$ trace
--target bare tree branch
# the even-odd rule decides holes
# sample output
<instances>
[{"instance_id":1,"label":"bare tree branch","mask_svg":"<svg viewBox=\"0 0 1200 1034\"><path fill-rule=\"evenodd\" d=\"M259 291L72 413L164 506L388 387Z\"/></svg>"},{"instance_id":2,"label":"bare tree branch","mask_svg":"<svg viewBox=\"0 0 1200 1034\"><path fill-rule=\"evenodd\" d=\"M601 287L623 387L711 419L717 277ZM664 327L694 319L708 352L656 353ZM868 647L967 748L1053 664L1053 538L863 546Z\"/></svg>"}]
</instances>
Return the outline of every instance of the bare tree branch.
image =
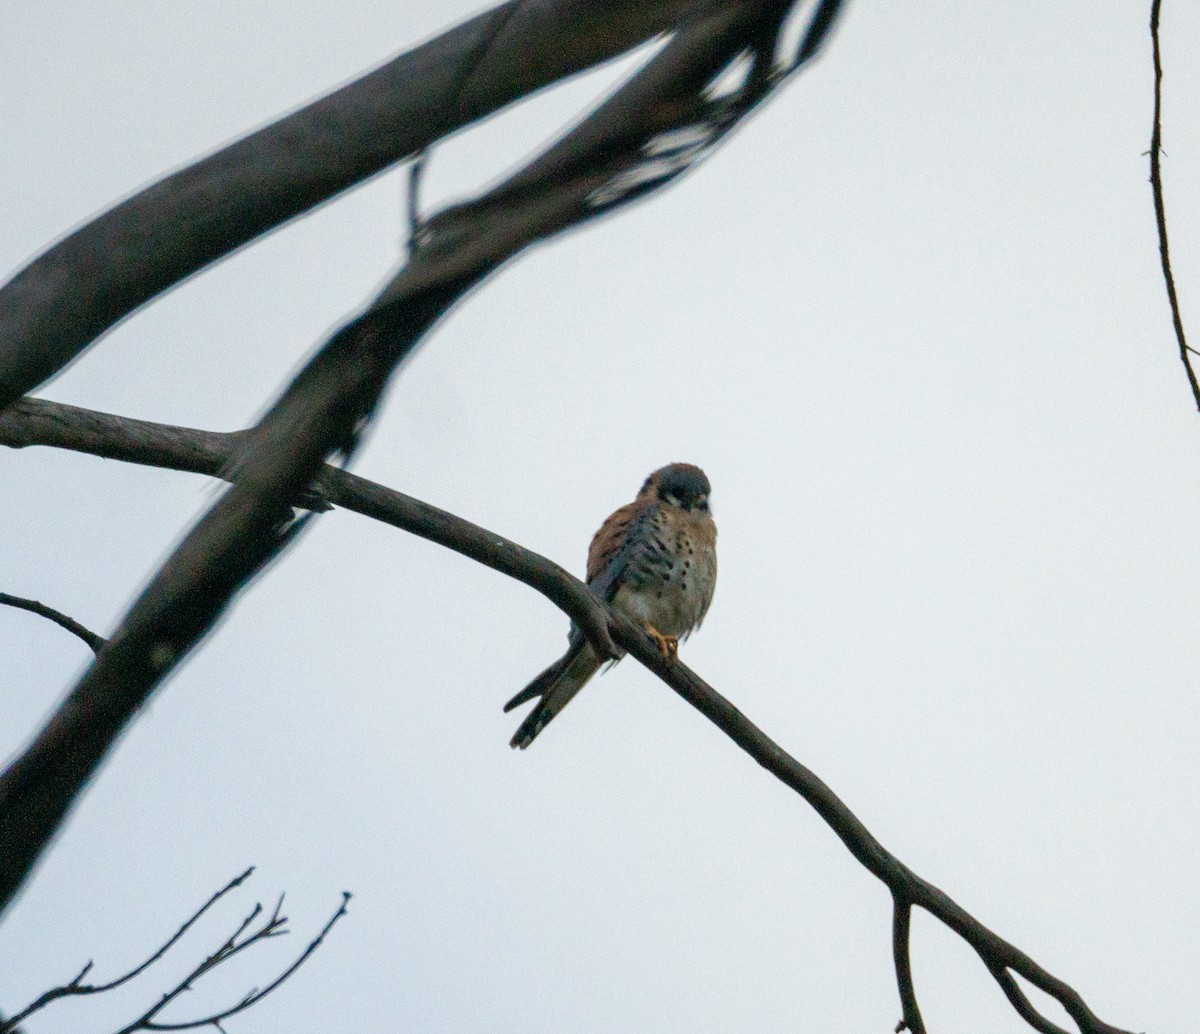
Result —
<instances>
[{"instance_id":1,"label":"bare tree branch","mask_svg":"<svg viewBox=\"0 0 1200 1034\"><path fill-rule=\"evenodd\" d=\"M333 334L246 438L232 486L185 538L139 596L103 651L33 743L0 777L0 907L9 902L116 739L156 687L213 627L236 594L292 541L305 522L294 521L290 503L302 497L331 455L349 457L396 367L461 297L526 246L671 183L762 101L785 75L753 77L730 97L710 98L704 88L723 66L777 28L792 6L782 0L744 0L684 24L649 64L580 125L481 201L451 210L429 221L410 260L364 313ZM703 131L699 145L662 137L669 130ZM774 54L755 54L754 61L773 62ZM836 12L841 0L826 0L824 7ZM833 22L826 18L819 29L824 37ZM800 48L816 54L816 42Z\"/></svg>"},{"instance_id":2,"label":"bare tree branch","mask_svg":"<svg viewBox=\"0 0 1200 1034\"><path fill-rule=\"evenodd\" d=\"M1019 1015L1031 1026L1042 1034L1072 1034L1040 1014L1034 1007L1011 973L1002 968L989 966L990 971Z\"/></svg>"},{"instance_id":3,"label":"bare tree branch","mask_svg":"<svg viewBox=\"0 0 1200 1034\"><path fill-rule=\"evenodd\" d=\"M133 969L107 983L99 985L85 985L81 982L94 966L90 960L69 983L49 990L7 1021L0 1022L0 1034L6 1034L20 1022L58 999L71 996L97 994L115 989L137 977L165 955L212 906L251 876L254 870L251 866L215 893L181 925L169 939L144 961Z\"/></svg>"},{"instance_id":4,"label":"bare tree branch","mask_svg":"<svg viewBox=\"0 0 1200 1034\"><path fill-rule=\"evenodd\" d=\"M628 622L619 622L614 630L614 639L718 727L764 768L803 797L831 828L857 860L890 889L894 896L921 907L964 939L977 952L996 978L999 970L1011 970L1059 1001L1079 1026L1081 1034L1128 1034L1098 1019L1075 990L1045 970L1029 956L981 924L941 890L924 880L887 851L824 782L775 743L730 703L682 663L665 661L652 642Z\"/></svg>"},{"instance_id":5,"label":"bare tree branch","mask_svg":"<svg viewBox=\"0 0 1200 1034\"><path fill-rule=\"evenodd\" d=\"M556 0L535 3L509 0L388 62L362 78L146 188L53 245L0 289L0 410L57 372L113 325L163 291L248 242L451 133L553 83L617 55L679 24L691 9L717 6L717 0Z\"/></svg>"},{"instance_id":6,"label":"bare tree branch","mask_svg":"<svg viewBox=\"0 0 1200 1034\"><path fill-rule=\"evenodd\" d=\"M1150 162L1150 176L1159 242L1161 264L1180 355L1196 405L1200 410L1200 384L1192 364L1191 356L1198 353L1187 344L1170 258L1161 173L1160 155L1162 139L1161 122L1161 94L1162 68L1159 35L1161 0L1152 0L1150 24L1154 73L1154 103L1152 132L1149 152Z\"/></svg>"},{"instance_id":7,"label":"bare tree branch","mask_svg":"<svg viewBox=\"0 0 1200 1034\"><path fill-rule=\"evenodd\" d=\"M922 1031L908 960L908 929L911 906L918 905L969 943L1020 1015L1034 1028L1049 1034L1066 1034L1037 1012L1014 980L1014 972L1060 1002L1077 1024L1081 1034L1129 1034L1098 1019L1075 990L977 920L941 890L919 877L886 849L823 781L782 749L713 688L678 660L666 660L642 628L594 597L587 586L550 561L495 534L427 504L328 466L320 477L321 491L329 501L407 530L452 549L535 587L580 624L602 614L613 640L716 725L759 764L808 802L861 864L887 886L895 899L893 948L906 1025L916 1034ZM129 440L144 436L155 444L149 451L157 464L170 466L166 441L176 437L181 469L228 470L220 454L201 455L204 447L237 441L237 435L215 435L81 411L79 437L71 437L74 408L28 398L0 419L0 444L49 444L132 459L132 442L122 440L122 424L132 423Z\"/></svg>"},{"instance_id":8,"label":"bare tree branch","mask_svg":"<svg viewBox=\"0 0 1200 1034\"><path fill-rule=\"evenodd\" d=\"M105 645L106 639L92 632L78 622L66 615L37 601L0 592L0 604L28 611L46 618L52 621L81 639L96 653ZM0 414L1 421L4 414Z\"/></svg>"},{"instance_id":9,"label":"bare tree branch","mask_svg":"<svg viewBox=\"0 0 1200 1034\"><path fill-rule=\"evenodd\" d=\"M309 943L301 954L277 977L263 988L250 991L235 1005L224 1010L189 1021L174 1023L153 1022L153 1015L157 1014L157 1009L140 1022L123 1028L118 1034L134 1034L136 1030L159 1031L186 1030L209 1026L220 1027L221 1022L250 1008L275 990L299 969L321 945L333 927L347 912L347 907L352 895L344 891L342 903L315 938ZM278 919L278 908L271 921L269 932L259 931L253 938L264 938L286 932L278 927L287 922L286 918ZM230 954L250 945L244 942L231 949ZM181 990L191 989L189 986L181 986Z\"/></svg>"},{"instance_id":10,"label":"bare tree branch","mask_svg":"<svg viewBox=\"0 0 1200 1034\"><path fill-rule=\"evenodd\" d=\"M911 903L894 895L893 928L893 952L897 982L903 1010L902 1018L895 1028L895 1034L907 1029L912 1034L927 1034L917 1000L911 971L910 948Z\"/></svg>"},{"instance_id":11,"label":"bare tree branch","mask_svg":"<svg viewBox=\"0 0 1200 1034\"><path fill-rule=\"evenodd\" d=\"M617 648L608 635L608 609L589 593L582 596L576 591L576 580L566 570L513 542L429 504L326 464L313 487L296 501L309 509L328 510L332 504L365 515L446 547L524 583L540 592L572 618L605 656L616 656ZM247 432L217 433L126 418L39 399L26 398L0 413L0 445L16 448L50 446L128 462L224 478L236 477L236 460L245 445Z\"/></svg>"},{"instance_id":12,"label":"bare tree branch","mask_svg":"<svg viewBox=\"0 0 1200 1034\"><path fill-rule=\"evenodd\" d=\"M334 925L346 912L350 894L344 892L341 905L316 937L288 967L266 986L251 990L233 1007L192 1020L174 1023L157 1023L154 1017L186 991L191 990L200 978L258 943L287 932L287 918L281 915L282 897L269 917L255 930L250 929L264 910L258 902L229 937L213 952L190 970L186 976L165 992L135 1020L121 1029L120 1034L133 1034L138 1031L195 1029L208 1026L219 1027L221 1021L249 1008L278 988L316 951ZM173 935L141 964L111 981L101 984L83 984L83 979L94 966L90 960L69 983L49 990L10 1019L0 1021L0 1034L14 1034L18 1023L62 998L98 995L116 989L143 974L169 952L206 912L223 898L247 880L254 871L252 866L216 892L180 926Z\"/></svg>"}]
</instances>

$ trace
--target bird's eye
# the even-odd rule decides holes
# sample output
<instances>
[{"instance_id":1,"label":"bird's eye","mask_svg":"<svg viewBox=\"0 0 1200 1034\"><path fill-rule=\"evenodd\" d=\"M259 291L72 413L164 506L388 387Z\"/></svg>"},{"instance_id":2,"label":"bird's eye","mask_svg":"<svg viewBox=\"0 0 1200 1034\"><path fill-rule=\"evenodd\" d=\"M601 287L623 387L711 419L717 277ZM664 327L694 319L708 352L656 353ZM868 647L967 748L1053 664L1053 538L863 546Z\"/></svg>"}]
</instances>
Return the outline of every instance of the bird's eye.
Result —
<instances>
[{"instance_id":1,"label":"bird's eye","mask_svg":"<svg viewBox=\"0 0 1200 1034\"><path fill-rule=\"evenodd\" d=\"M700 497L695 502L695 508L701 510L706 511L709 509L709 505L707 497Z\"/></svg>"}]
</instances>

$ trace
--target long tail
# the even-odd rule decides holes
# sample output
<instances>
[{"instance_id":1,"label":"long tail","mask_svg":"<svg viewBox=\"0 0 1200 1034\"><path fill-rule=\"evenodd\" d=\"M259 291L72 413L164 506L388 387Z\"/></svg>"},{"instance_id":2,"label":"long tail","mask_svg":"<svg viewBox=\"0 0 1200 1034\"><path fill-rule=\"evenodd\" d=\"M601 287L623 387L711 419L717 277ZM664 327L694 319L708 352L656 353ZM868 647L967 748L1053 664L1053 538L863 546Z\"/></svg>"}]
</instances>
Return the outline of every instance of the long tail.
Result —
<instances>
[{"instance_id":1,"label":"long tail","mask_svg":"<svg viewBox=\"0 0 1200 1034\"><path fill-rule=\"evenodd\" d=\"M580 635L578 642L573 642L563 657L547 668L505 705L504 711L508 712L536 696L541 698L518 728L510 743L512 748L525 749L597 671L602 664L595 652Z\"/></svg>"}]
</instances>

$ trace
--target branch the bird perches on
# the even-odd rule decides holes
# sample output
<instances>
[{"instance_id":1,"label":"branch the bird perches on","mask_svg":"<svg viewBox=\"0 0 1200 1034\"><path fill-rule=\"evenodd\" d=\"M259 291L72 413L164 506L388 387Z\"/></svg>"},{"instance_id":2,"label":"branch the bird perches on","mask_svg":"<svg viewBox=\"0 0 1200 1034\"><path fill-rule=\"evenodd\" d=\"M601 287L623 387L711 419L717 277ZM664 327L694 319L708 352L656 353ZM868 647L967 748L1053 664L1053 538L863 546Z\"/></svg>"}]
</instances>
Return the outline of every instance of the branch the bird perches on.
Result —
<instances>
[{"instance_id":1,"label":"branch the bird perches on","mask_svg":"<svg viewBox=\"0 0 1200 1034\"><path fill-rule=\"evenodd\" d=\"M422 501L328 465L315 480L309 496L297 505L349 509L446 547L536 589L577 623L600 651L612 656L614 644L629 653L720 729L760 765L811 805L859 862L890 889L895 905L893 948L906 1029L916 1034L925 1032L913 986L909 956L909 926L912 906L920 907L963 938L972 947L1021 1016L1043 1034L1068 1034L1039 1013L1017 983L1014 974L1059 1001L1084 1034L1130 1034L1100 1020L1073 988L1044 969L1028 955L987 928L941 890L920 877L887 850L826 783L777 744L710 685L679 660L668 660L642 628L605 604L559 565L497 534ZM0 446L53 446L109 458L228 478L245 432L222 434L118 417L37 399L25 399L0 416Z\"/></svg>"}]
</instances>

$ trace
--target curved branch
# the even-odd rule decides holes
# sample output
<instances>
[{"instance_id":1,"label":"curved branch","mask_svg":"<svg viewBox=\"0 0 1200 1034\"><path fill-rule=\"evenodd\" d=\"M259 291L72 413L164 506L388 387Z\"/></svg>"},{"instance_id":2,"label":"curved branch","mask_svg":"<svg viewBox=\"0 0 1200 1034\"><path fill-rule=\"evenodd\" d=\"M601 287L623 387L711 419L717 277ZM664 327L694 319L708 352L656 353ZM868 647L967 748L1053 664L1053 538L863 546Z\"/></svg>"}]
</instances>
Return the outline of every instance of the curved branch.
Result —
<instances>
[{"instance_id":1,"label":"curved branch","mask_svg":"<svg viewBox=\"0 0 1200 1034\"><path fill-rule=\"evenodd\" d=\"M534 588L570 616L603 656L616 656L618 651L608 632L608 609L589 593L581 597L576 590L576 580L563 568L505 538L422 501L326 464L312 488L299 495L297 504L319 512L333 505L354 511L442 545ZM211 432L111 415L42 399L24 398L0 414L0 445L15 448L42 446L61 448L111 459L227 479L237 477L237 460L246 444L248 432Z\"/></svg>"},{"instance_id":2,"label":"curved branch","mask_svg":"<svg viewBox=\"0 0 1200 1034\"><path fill-rule=\"evenodd\" d=\"M925 1028L915 993L910 960L910 938L911 904L897 895L894 899L893 924L893 952L898 988L901 999L903 1014L895 1029L895 1034L899 1034L906 1029L913 1034L926 1034Z\"/></svg>"},{"instance_id":3,"label":"curved branch","mask_svg":"<svg viewBox=\"0 0 1200 1034\"><path fill-rule=\"evenodd\" d=\"M0 289L0 410L54 374L117 322L165 290L255 238L440 139L544 87L615 56L677 25L690 9L710 6L713 0L615 0L599 5L583 0L530 3L510 0L395 58L361 78L135 194L53 245Z\"/></svg>"},{"instance_id":4,"label":"curved branch","mask_svg":"<svg viewBox=\"0 0 1200 1034\"><path fill-rule=\"evenodd\" d=\"M893 943L903 933L905 954L897 957L897 975L903 1001L906 981L912 993L907 956L908 912L916 904L964 939L976 952L1020 1015L1044 1034L1066 1034L1038 1014L1011 976L1014 972L1060 1002L1084 1034L1129 1034L1098 1019L1075 990L1047 971L1025 953L990 930L938 888L923 879L889 853L831 788L759 729L731 703L679 660L666 660L641 627L600 602L585 585L552 562L504 538L425 503L327 466L320 477L321 492L328 500L443 545L536 588L582 626L588 621L605 623L613 641L644 665L714 724L765 769L801 796L823 819L854 857L890 889L902 920L895 926ZM0 418L0 444L51 444L97 454L133 459L132 440L145 433L156 443L153 455L158 465L169 465L166 442L175 439L180 470L227 470L226 455L204 449L239 440L237 435L216 435L91 413L40 400L26 399ZM914 995L911 1010L905 1004L905 1022L913 1032L921 1031ZM77 421L82 429L74 438L68 430ZM136 425L125 438L124 424Z\"/></svg>"},{"instance_id":5,"label":"curved branch","mask_svg":"<svg viewBox=\"0 0 1200 1034\"><path fill-rule=\"evenodd\" d=\"M1129 1034L1098 1019L1075 990L1046 971L1033 959L983 925L941 890L921 878L885 849L856 816L821 779L785 751L706 682L680 662L665 660L644 631L620 615L613 615L614 639L714 724L765 769L804 798L824 820L856 859L899 898L920 906L959 935L978 952L995 976L994 962L1018 974L1059 1001L1078 1024L1081 1034Z\"/></svg>"},{"instance_id":6,"label":"curved branch","mask_svg":"<svg viewBox=\"0 0 1200 1034\"><path fill-rule=\"evenodd\" d=\"M988 967L990 971L1019 1015L1033 1028L1043 1034L1071 1034L1040 1014L1034 1007L1011 973L1007 969Z\"/></svg>"},{"instance_id":7,"label":"curved branch","mask_svg":"<svg viewBox=\"0 0 1200 1034\"><path fill-rule=\"evenodd\" d=\"M1154 99L1152 132L1149 152L1150 164L1150 177L1156 220L1161 264L1181 361L1184 367L1197 409L1200 410L1200 383L1191 362L1191 356L1198 353L1187 344L1170 258L1161 173L1160 156L1162 139L1161 122L1161 94L1162 70L1159 34L1161 0L1152 0L1150 26L1152 41L1154 76Z\"/></svg>"},{"instance_id":8,"label":"curved branch","mask_svg":"<svg viewBox=\"0 0 1200 1034\"><path fill-rule=\"evenodd\" d=\"M0 591L0 604L27 611L45 617L84 641L97 654L106 642L104 638L92 632L78 622L66 615L37 601L15 596Z\"/></svg>"}]
</instances>

